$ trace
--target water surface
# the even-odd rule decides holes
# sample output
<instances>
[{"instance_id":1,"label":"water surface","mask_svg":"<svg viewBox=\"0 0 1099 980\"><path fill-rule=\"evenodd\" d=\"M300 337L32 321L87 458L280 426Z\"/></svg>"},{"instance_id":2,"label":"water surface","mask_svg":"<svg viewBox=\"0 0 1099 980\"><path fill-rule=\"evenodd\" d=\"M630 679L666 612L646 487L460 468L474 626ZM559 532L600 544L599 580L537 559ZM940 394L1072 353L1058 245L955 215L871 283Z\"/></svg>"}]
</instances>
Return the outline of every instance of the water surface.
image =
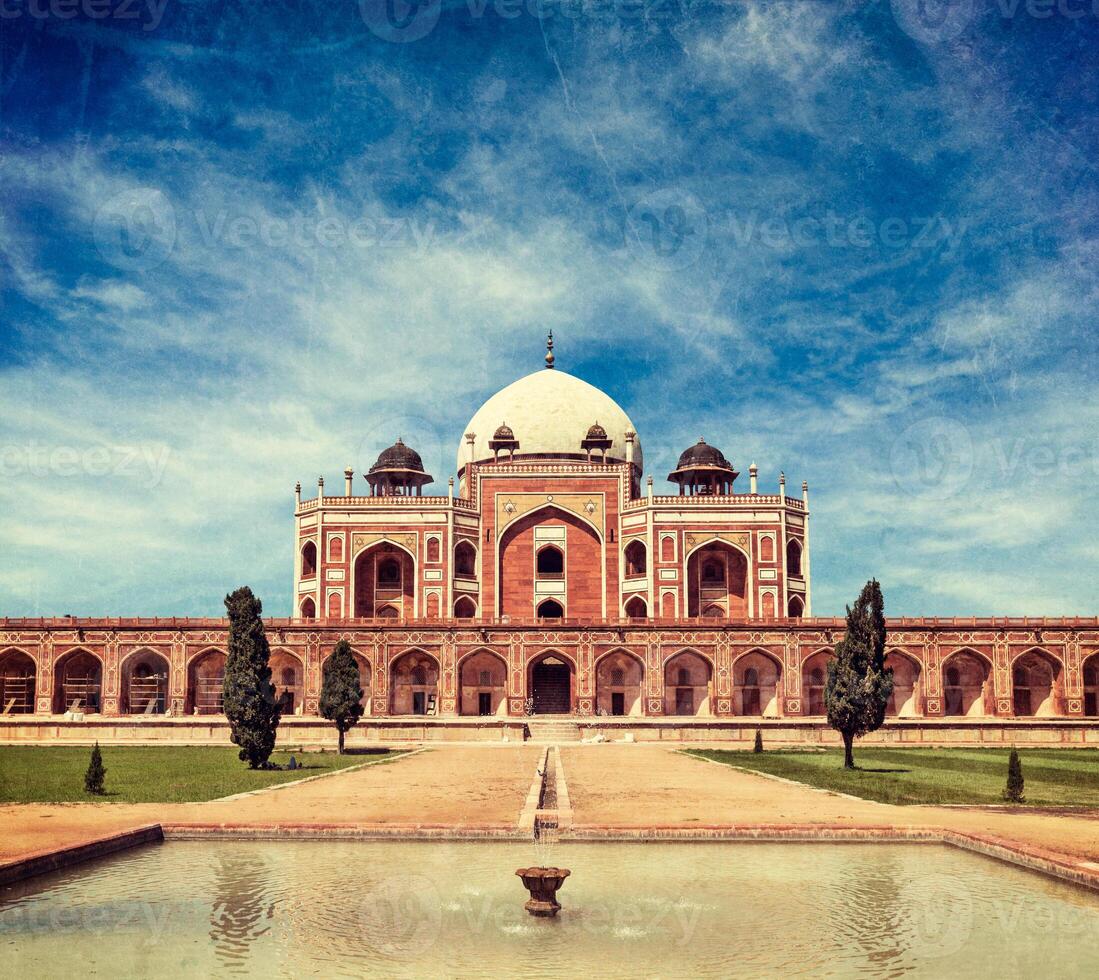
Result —
<instances>
[{"instance_id":1,"label":"water surface","mask_svg":"<svg viewBox=\"0 0 1099 980\"><path fill-rule=\"evenodd\" d=\"M779 844L561 844L542 855L528 845L491 843L173 842L137 850L0 891L0 975L9 977L82 976L213 976L217 975L443 977L804 977L1099 976L1099 896L979 857L937 845ZM526 896L513 870L544 858L573 869L559 896L564 909L556 920L531 919L521 908Z\"/></svg>"}]
</instances>

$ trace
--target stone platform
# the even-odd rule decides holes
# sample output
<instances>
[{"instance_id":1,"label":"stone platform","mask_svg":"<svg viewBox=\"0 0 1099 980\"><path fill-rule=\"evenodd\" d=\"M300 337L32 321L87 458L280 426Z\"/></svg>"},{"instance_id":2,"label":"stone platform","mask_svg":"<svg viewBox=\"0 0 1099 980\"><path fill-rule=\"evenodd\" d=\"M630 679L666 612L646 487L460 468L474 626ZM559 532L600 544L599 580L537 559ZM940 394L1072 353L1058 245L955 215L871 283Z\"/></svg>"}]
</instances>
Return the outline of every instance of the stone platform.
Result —
<instances>
[{"instance_id":1,"label":"stone platform","mask_svg":"<svg viewBox=\"0 0 1099 980\"><path fill-rule=\"evenodd\" d=\"M577 742L601 736L608 741L750 745L758 728L768 746L839 746L842 741L823 719L728 717L620 717L555 715L526 718L397 716L364 718L348 735L347 746L400 745L439 742ZM88 715L78 722L59 715L0 716L0 744L170 744L203 745L230 744L228 723L220 716L181 717L115 716ZM889 720L881 730L865 737L862 743L922 746L979 746L1028 745L1077 747L1099 745L1099 722L1094 719L913 718ZM336 746L336 733L332 724L316 716L285 717L279 727L279 744L286 747L327 748Z\"/></svg>"}]
</instances>

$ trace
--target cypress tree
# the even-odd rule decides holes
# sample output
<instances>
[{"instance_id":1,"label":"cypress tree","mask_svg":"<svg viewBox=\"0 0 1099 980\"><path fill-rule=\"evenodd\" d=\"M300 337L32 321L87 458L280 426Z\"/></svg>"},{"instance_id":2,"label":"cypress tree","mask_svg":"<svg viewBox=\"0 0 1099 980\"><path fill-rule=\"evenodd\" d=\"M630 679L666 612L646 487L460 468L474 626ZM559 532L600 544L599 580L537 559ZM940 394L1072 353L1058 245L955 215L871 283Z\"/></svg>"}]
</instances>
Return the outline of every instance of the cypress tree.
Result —
<instances>
[{"instance_id":1,"label":"cypress tree","mask_svg":"<svg viewBox=\"0 0 1099 980\"><path fill-rule=\"evenodd\" d=\"M104 791L104 779L107 771L103 765L101 752L97 740L90 755L90 761L84 777L85 792L101 795Z\"/></svg>"},{"instance_id":2,"label":"cypress tree","mask_svg":"<svg viewBox=\"0 0 1099 980\"><path fill-rule=\"evenodd\" d=\"M229 621L228 653L223 684L224 710L231 727L231 740L240 747L239 758L253 769L266 768L275 744L280 712L269 664L269 647L261 618L262 604L248 587L242 587L225 598Z\"/></svg>"},{"instance_id":3,"label":"cypress tree","mask_svg":"<svg viewBox=\"0 0 1099 980\"><path fill-rule=\"evenodd\" d=\"M347 639L341 639L336 644L331 655L324 663L322 686L319 702L319 710L323 717L334 722L338 732L338 754L344 754L345 733L352 728L363 714L361 700L364 695L358 667Z\"/></svg>"},{"instance_id":4,"label":"cypress tree","mask_svg":"<svg viewBox=\"0 0 1099 980\"><path fill-rule=\"evenodd\" d=\"M883 609L883 599L879 583L872 579L863 588L854 606L848 607L845 637L836 645L834 658L829 662L825 698L829 724L844 737L844 768L854 768L853 740L877 729L883 724L888 703L893 687L892 669L885 666L886 630Z\"/></svg>"},{"instance_id":5,"label":"cypress tree","mask_svg":"<svg viewBox=\"0 0 1099 980\"><path fill-rule=\"evenodd\" d=\"M757 728L755 735L755 739L753 749L753 753L762 753L764 750L761 729Z\"/></svg>"},{"instance_id":6,"label":"cypress tree","mask_svg":"<svg viewBox=\"0 0 1099 980\"><path fill-rule=\"evenodd\" d=\"M1024 780L1021 763L1017 750L1012 747L1009 759L1007 782L1002 795L1004 800L1011 803L1025 803L1024 788Z\"/></svg>"}]
</instances>

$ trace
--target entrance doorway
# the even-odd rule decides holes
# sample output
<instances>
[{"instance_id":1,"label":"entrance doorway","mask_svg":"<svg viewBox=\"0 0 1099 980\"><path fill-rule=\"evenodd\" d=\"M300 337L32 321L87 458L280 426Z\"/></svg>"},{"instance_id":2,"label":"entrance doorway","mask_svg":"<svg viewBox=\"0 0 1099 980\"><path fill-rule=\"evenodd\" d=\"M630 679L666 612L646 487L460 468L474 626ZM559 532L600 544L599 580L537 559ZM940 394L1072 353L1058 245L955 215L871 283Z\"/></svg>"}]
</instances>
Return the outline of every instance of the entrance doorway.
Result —
<instances>
[{"instance_id":1,"label":"entrance doorway","mask_svg":"<svg viewBox=\"0 0 1099 980\"><path fill-rule=\"evenodd\" d=\"M424 692L415 690L412 694L412 713L415 715L426 715L426 697Z\"/></svg>"},{"instance_id":2,"label":"entrance doorway","mask_svg":"<svg viewBox=\"0 0 1099 980\"><path fill-rule=\"evenodd\" d=\"M478 714L481 716L488 716L492 714L492 704L491 706L492 696L490 692L480 692L478 695Z\"/></svg>"},{"instance_id":3,"label":"entrance doorway","mask_svg":"<svg viewBox=\"0 0 1099 980\"><path fill-rule=\"evenodd\" d=\"M612 692L611 699L611 712L613 716L621 716L625 714L625 697L624 692Z\"/></svg>"},{"instance_id":4,"label":"entrance doorway","mask_svg":"<svg viewBox=\"0 0 1099 980\"><path fill-rule=\"evenodd\" d=\"M694 715L694 696L693 688L676 688L675 697L675 701L676 715L683 716Z\"/></svg>"},{"instance_id":5,"label":"entrance doorway","mask_svg":"<svg viewBox=\"0 0 1099 980\"><path fill-rule=\"evenodd\" d=\"M568 665L555 657L548 657L535 665L532 671L532 693L534 712L538 714L568 714L571 706L570 673Z\"/></svg>"}]
</instances>

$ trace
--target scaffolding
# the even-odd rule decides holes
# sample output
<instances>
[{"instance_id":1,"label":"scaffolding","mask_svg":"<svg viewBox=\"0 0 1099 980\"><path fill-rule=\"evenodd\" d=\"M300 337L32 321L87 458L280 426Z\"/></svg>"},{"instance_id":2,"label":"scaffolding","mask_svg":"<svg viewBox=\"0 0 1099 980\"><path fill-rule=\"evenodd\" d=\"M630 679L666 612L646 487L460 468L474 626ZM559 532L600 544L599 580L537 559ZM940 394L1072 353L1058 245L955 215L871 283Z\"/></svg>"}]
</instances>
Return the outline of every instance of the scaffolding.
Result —
<instances>
[{"instance_id":1,"label":"scaffolding","mask_svg":"<svg viewBox=\"0 0 1099 980\"><path fill-rule=\"evenodd\" d=\"M35 686L35 678L33 673L13 675L0 676L0 714L26 714L34 712Z\"/></svg>"},{"instance_id":2,"label":"scaffolding","mask_svg":"<svg viewBox=\"0 0 1099 980\"><path fill-rule=\"evenodd\" d=\"M74 677L66 676L62 684L63 701L65 710L82 711L86 713L98 713L100 704L101 684L99 678L94 676L80 677Z\"/></svg>"},{"instance_id":3,"label":"scaffolding","mask_svg":"<svg viewBox=\"0 0 1099 980\"><path fill-rule=\"evenodd\" d=\"M130 677L128 696L129 714L161 714L165 712L167 688L167 674L154 675L134 676Z\"/></svg>"},{"instance_id":4,"label":"scaffolding","mask_svg":"<svg viewBox=\"0 0 1099 980\"><path fill-rule=\"evenodd\" d=\"M202 674L195 677L194 700L194 713L199 715L212 714L220 714L224 713L223 690L224 672L219 672L214 674Z\"/></svg>"}]
</instances>

